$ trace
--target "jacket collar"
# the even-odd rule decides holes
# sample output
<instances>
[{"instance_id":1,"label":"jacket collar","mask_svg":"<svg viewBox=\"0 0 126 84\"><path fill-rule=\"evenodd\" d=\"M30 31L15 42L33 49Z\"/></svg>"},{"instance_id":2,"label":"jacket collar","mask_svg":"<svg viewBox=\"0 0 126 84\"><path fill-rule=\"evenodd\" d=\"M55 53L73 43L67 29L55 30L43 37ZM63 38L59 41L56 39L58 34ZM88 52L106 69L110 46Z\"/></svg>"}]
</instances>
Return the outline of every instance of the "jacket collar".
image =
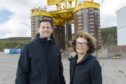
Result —
<instances>
[{"instance_id":1,"label":"jacket collar","mask_svg":"<svg viewBox=\"0 0 126 84\"><path fill-rule=\"evenodd\" d=\"M51 34L50 40L47 40L47 38L40 38L40 34L38 33L35 38L35 39L38 43L40 46L46 46L44 45L48 46L46 45L51 45L55 43L55 40Z\"/></svg>"},{"instance_id":2,"label":"jacket collar","mask_svg":"<svg viewBox=\"0 0 126 84\"><path fill-rule=\"evenodd\" d=\"M86 54L78 64L80 64L91 59L97 59L89 53L87 54ZM76 53L75 57L69 58L70 62L71 62L75 64L76 64L77 59L78 57Z\"/></svg>"},{"instance_id":3,"label":"jacket collar","mask_svg":"<svg viewBox=\"0 0 126 84\"><path fill-rule=\"evenodd\" d=\"M75 55L75 56L68 59L70 62L70 71L71 69L70 74L71 78L70 76L71 84L72 84L73 80L72 82L73 78L73 76L75 71L75 67L77 63L76 64L77 60L77 55ZM80 62L79 64L83 63L91 59L95 59L95 57L90 54L86 54Z\"/></svg>"}]
</instances>

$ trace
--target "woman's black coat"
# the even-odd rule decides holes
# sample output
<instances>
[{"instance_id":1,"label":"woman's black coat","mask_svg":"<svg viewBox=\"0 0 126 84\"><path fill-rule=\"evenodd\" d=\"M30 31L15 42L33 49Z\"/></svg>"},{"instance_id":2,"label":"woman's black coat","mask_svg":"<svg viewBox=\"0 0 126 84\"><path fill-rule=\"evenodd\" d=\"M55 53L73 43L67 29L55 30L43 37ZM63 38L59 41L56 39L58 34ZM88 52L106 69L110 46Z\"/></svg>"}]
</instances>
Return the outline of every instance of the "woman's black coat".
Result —
<instances>
[{"instance_id":1,"label":"woman's black coat","mask_svg":"<svg viewBox=\"0 0 126 84\"><path fill-rule=\"evenodd\" d=\"M81 62L77 64L76 62L77 60L77 55L74 57L69 59L70 61L70 84L102 84L102 80L101 67L99 63L95 57L89 54L87 54L81 61Z\"/></svg>"}]
</instances>

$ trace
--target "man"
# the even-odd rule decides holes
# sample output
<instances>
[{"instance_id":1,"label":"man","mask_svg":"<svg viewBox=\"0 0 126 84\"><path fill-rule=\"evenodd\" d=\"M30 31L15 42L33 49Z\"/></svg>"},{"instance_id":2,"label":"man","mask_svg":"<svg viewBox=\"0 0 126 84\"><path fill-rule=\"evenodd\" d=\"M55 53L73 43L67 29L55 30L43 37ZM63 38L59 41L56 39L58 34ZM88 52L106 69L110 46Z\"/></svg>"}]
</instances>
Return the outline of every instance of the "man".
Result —
<instances>
[{"instance_id":1,"label":"man","mask_svg":"<svg viewBox=\"0 0 126 84\"><path fill-rule=\"evenodd\" d=\"M52 26L52 22L49 20L42 20L40 21L39 34L37 34L35 40L34 40L25 46L22 51L20 57L18 64L16 79L15 84L65 84L65 82L63 74L63 69L61 59L60 48L59 50L54 41L54 39L52 35L53 31Z\"/></svg>"}]
</instances>

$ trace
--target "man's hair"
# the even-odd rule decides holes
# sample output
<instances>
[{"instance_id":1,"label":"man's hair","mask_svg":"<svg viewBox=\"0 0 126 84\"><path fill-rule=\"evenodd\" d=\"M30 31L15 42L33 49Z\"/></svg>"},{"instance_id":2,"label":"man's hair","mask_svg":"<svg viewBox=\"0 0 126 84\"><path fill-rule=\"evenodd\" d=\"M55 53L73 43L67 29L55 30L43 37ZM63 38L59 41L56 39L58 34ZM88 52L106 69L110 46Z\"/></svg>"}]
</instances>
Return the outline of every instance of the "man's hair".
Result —
<instances>
[{"instance_id":1,"label":"man's hair","mask_svg":"<svg viewBox=\"0 0 126 84\"><path fill-rule=\"evenodd\" d=\"M95 51L96 47L96 40L93 36L86 32L79 32L76 36L72 43L74 49L76 52L76 40L79 38L83 38L87 40L88 44L87 44L89 48L90 49L86 52L89 53L93 53Z\"/></svg>"},{"instance_id":2,"label":"man's hair","mask_svg":"<svg viewBox=\"0 0 126 84\"><path fill-rule=\"evenodd\" d=\"M53 21L48 19L43 19L39 21L39 27L42 22L47 22L51 24L51 27L53 27Z\"/></svg>"}]
</instances>

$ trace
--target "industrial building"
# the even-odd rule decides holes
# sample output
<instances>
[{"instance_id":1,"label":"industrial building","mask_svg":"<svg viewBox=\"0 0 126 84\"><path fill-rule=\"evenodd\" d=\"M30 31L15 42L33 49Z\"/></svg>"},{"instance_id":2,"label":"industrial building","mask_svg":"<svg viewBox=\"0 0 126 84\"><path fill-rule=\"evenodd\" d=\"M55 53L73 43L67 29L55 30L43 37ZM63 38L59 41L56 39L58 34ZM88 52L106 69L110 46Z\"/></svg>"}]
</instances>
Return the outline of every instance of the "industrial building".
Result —
<instances>
[{"instance_id":1,"label":"industrial building","mask_svg":"<svg viewBox=\"0 0 126 84\"><path fill-rule=\"evenodd\" d=\"M38 26L39 20L43 19L47 19L55 21L54 22L54 34L53 34L59 47L64 50L66 49L68 43L73 39L74 35L76 35L78 31L83 31L88 32L96 38L97 42L97 48L100 48L101 46L101 40L100 23L100 12L99 8L100 6L99 4L94 2L93 0L89 1L90 0L82 2L84 3L78 4L77 3L78 0L61 0L63 1L57 0L48 0L48 5L55 5L57 6L57 10L53 11L48 11L37 9L32 9L31 24L31 31L32 39L34 39L35 35L37 32L39 27ZM74 34L72 34L72 24L74 24ZM68 2L70 6L67 6ZM72 6L74 2L74 7ZM62 8L61 5L64 5Z\"/></svg>"},{"instance_id":2,"label":"industrial building","mask_svg":"<svg viewBox=\"0 0 126 84\"><path fill-rule=\"evenodd\" d=\"M126 58L126 36L125 38L126 34L125 31L126 33L126 17L125 19L126 13L126 6L124 6L121 8L116 12L117 16L117 46L110 46L108 49L108 58Z\"/></svg>"},{"instance_id":3,"label":"industrial building","mask_svg":"<svg viewBox=\"0 0 126 84\"><path fill-rule=\"evenodd\" d=\"M101 41L101 37L100 24L100 13L99 9L93 8L84 8L86 9L82 9L75 13L74 15L75 29L75 33L79 31L83 31L88 32L97 39L97 46L100 47L102 43Z\"/></svg>"},{"instance_id":4,"label":"industrial building","mask_svg":"<svg viewBox=\"0 0 126 84\"><path fill-rule=\"evenodd\" d=\"M126 45L126 36L125 38L126 34L126 6L122 8L121 8L116 12L117 14L117 42L118 46L122 45Z\"/></svg>"}]
</instances>

